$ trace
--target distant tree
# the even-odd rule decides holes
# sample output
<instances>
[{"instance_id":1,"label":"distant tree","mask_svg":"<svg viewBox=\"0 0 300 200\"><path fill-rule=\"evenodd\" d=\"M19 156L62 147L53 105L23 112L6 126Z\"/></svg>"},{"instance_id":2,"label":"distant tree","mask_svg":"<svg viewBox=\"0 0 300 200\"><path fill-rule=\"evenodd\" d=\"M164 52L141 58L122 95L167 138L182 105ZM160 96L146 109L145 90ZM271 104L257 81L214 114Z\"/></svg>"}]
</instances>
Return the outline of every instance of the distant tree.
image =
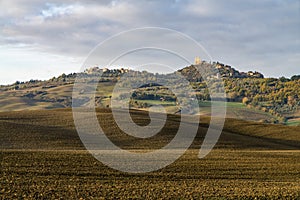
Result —
<instances>
[{"instance_id":1,"label":"distant tree","mask_svg":"<svg viewBox=\"0 0 300 200\"><path fill-rule=\"evenodd\" d=\"M295 75L291 77L292 82L293 81L296 80L300 80L300 75Z\"/></svg>"},{"instance_id":2,"label":"distant tree","mask_svg":"<svg viewBox=\"0 0 300 200\"><path fill-rule=\"evenodd\" d=\"M62 78L66 78L67 77L65 73L64 72L61 76Z\"/></svg>"},{"instance_id":3,"label":"distant tree","mask_svg":"<svg viewBox=\"0 0 300 200\"><path fill-rule=\"evenodd\" d=\"M242 103L246 105L250 103L250 100L246 97L245 96L242 100Z\"/></svg>"},{"instance_id":4,"label":"distant tree","mask_svg":"<svg viewBox=\"0 0 300 200\"><path fill-rule=\"evenodd\" d=\"M229 92L231 93L227 93L229 94L227 95L230 101L236 101L237 97L238 97L238 93L236 92Z\"/></svg>"},{"instance_id":5,"label":"distant tree","mask_svg":"<svg viewBox=\"0 0 300 200\"><path fill-rule=\"evenodd\" d=\"M287 82L291 80L287 78L286 78L283 76L278 79L282 82Z\"/></svg>"}]
</instances>

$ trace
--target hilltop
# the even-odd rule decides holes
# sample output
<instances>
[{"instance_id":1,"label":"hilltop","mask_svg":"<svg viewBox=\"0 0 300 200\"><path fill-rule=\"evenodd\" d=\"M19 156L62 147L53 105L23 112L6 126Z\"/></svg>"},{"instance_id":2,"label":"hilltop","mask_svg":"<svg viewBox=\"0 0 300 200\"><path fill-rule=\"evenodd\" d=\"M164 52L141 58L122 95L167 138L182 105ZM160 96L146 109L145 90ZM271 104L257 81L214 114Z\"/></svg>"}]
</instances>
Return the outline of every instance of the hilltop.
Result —
<instances>
[{"instance_id":1,"label":"hilltop","mask_svg":"<svg viewBox=\"0 0 300 200\"><path fill-rule=\"evenodd\" d=\"M256 72L251 71L245 72L241 72L230 66L231 65L226 65L222 63L217 62L213 62L212 64L207 63L204 61L198 64L203 65L210 65L214 67L212 68L215 68L217 74L217 78L264 78L264 76L262 73L255 71ZM196 68L196 65L192 65L179 70L177 71L179 72L185 76L190 81L195 82L199 82L203 81L201 74ZM215 73L214 75L211 76L215 76Z\"/></svg>"}]
</instances>

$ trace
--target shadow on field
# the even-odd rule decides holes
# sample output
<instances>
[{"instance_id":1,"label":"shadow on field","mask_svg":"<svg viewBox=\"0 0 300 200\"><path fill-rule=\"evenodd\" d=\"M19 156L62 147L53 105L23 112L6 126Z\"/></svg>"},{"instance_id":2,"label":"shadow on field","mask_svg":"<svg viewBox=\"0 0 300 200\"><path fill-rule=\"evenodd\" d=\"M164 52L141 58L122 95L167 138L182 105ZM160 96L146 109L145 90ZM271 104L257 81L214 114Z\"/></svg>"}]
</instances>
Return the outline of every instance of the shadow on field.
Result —
<instances>
[{"instance_id":1,"label":"shadow on field","mask_svg":"<svg viewBox=\"0 0 300 200\"><path fill-rule=\"evenodd\" d=\"M76 131L72 116L72 111L69 109L59 109L57 110L31 111L9 112L0 113L0 134L1 138L0 145L1 149L73 149L82 150L84 148ZM280 149L284 150L289 149L300 149L299 127L289 127L285 126L264 124L233 119L227 119L221 136L215 148L244 149ZM176 134L180 123L180 115L168 115L166 123L163 129L157 134L149 138L137 138L124 133L117 125L109 109L98 109L97 116L100 124L107 137L114 143L124 149L138 149L153 150L161 148L170 142ZM192 126L198 126L198 132L190 149L199 149L206 134L210 119L202 116L199 125L195 124L189 124ZM147 125L150 119L147 112L132 110L131 115L133 121L139 125Z\"/></svg>"}]
</instances>

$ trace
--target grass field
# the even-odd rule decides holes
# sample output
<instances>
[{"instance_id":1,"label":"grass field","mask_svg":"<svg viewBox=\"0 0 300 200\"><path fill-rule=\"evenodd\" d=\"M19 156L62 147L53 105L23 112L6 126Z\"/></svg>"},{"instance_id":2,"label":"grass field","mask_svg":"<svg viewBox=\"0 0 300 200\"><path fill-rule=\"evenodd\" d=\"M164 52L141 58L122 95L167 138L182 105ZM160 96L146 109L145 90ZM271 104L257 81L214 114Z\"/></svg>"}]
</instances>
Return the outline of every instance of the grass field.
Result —
<instances>
[{"instance_id":1,"label":"grass field","mask_svg":"<svg viewBox=\"0 0 300 200\"><path fill-rule=\"evenodd\" d=\"M86 151L81 142L74 127L71 109L61 109L57 110L9 112L0 112L0 148L1 176L0 199L126 199L265 199L300 199L300 144L299 127L290 127L278 125L270 125L231 119L227 119L223 133L214 150L205 159L198 159L197 155L208 126L209 118L202 117L197 135L189 150L178 160L165 168L154 172L142 174L133 174L120 172L109 168L98 161ZM102 109L97 112L100 123L108 137L121 148L131 150L136 149L152 150L160 148L172 140L176 133L180 119L178 115L169 115L165 126L160 133L148 139L137 139L122 133L115 124L109 109ZM131 114L134 121L140 125L147 124L149 120L147 113L142 111L132 111Z\"/></svg>"},{"instance_id":2,"label":"grass field","mask_svg":"<svg viewBox=\"0 0 300 200\"><path fill-rule=\"evenodd\" d=\"M299 126L300 124L300 119L297 119L293 120L289 120L286 124L286 125L291 126Z\"/></svg>"},{"instance_id":3,"label":"grass field","mask_svg":"<svg viewBox=\"0 0 300 200\"><path fill-rule=\"evenodd\" d=\"M277 118L268 113L252 108L248 108L244 104L236 102L226 102L226 118L230 118L243 120L250 121L265 121L263 120L270 121L271 121ZM176 106L174 102L163 101L155 100L136 100L143 103L147 103L150 105L160 105L164 106L164 107L168 113L174 113L178 112L180 106ZM209 101L200 101L199 104L200 113L198 114L205 116L210 116L211 114L211 102ZM223 106L223 102L214 102L216 106ZM293 123L291 122L290 121L288 125L297 125L298 121Z\"/></svg>"}]
</instances>

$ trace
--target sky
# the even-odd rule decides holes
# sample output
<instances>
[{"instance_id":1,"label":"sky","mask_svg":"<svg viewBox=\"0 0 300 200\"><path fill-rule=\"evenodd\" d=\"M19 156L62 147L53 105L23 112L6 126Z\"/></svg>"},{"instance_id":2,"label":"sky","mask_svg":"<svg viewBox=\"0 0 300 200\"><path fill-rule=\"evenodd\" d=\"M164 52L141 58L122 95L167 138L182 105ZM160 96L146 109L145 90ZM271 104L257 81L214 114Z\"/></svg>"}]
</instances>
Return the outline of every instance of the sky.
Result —
<instances>
[{"instance_id":1,"label":"sky","mask_svg":"<svg viewBox=\"0 0 300 200\"><path fill-rule=\"evenodd\" d=\"M17 81L24 81L32 79L48 79L63 73L70 73L80 71L91 51L99 44L115 35L125 31L145 27L159 27L180 32L192 38L203 47L213 61L218 61L232 66L241 71L260 71L267 77L288 77L300 73L300 0L198 0L169 0L163 1L147 0L125 1L109 0L96 1L88 0L82 1L60 0L45 1L37 0L12 0L8 1L0 0L0 84L9 84ZM152 55L153 63L158 56L168 59L177 60L162 53L142 51L134 55L130 55L120 63L115 64L131 65L130 60L139 59L139 64L143 63L144 56ZM136 35L122 41L119 46L126 46L142 39L147 41L148 35ZM171 45L176 45L188 52L190 51L180 41L174 40ZM106 54L113 54L116 46L111 45ZM176 68L184 67L184 63L178 62ZM199 52L199 55L190 55L202 57L203 52ZM163 35L158 41L165 41ZM99 61L98 65L106 64ZM105 57L106 53L98 56ZM190 54L197 54L191 50Z\"/></svg>"}]
</instances>

